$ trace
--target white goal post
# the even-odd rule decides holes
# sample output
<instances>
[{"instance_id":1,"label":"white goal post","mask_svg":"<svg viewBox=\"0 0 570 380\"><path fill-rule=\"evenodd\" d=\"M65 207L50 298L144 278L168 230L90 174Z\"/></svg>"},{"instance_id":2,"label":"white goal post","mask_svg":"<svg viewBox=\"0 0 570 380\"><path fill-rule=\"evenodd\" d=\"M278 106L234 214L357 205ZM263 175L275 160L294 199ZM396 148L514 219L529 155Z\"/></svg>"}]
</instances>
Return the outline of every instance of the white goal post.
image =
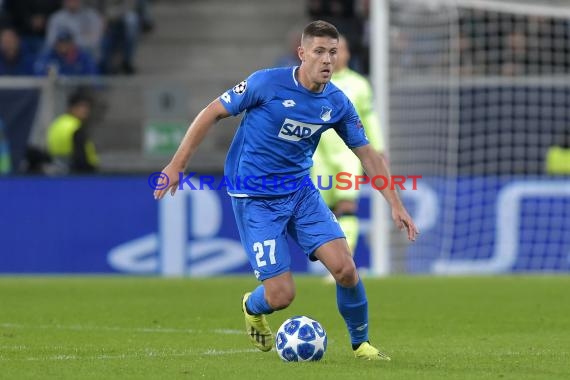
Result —
<instances>
[{"instance_id":1,"label":"white goal post","mask_svg":"<svg viewBox=\"0 0 570 380\"><path fill-rule=\"evenodd\" d=\"M371 80L375 93L375 106L378 111L386 151L389 152L389 89L387 84L389 80L389 11L388 0L372 1L371 8L370 32L371 38ZM371 228L369 232L370 245L371 249L370 266L371 273L376 276L387 276L390 272L389 233L389 208L386 202L378 193L371 195Z\"/></svg>"}]
</instances>

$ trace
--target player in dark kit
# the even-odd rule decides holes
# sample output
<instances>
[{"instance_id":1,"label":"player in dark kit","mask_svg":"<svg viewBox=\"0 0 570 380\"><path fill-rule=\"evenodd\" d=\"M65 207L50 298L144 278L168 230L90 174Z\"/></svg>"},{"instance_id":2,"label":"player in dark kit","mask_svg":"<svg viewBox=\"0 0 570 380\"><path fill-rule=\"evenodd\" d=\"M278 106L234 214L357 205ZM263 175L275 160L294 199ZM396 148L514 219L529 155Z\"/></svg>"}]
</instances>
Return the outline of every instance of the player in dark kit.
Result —
<instances>
[{"instance_id":1,"label":"player in dark kit","mask_svg":"<svg viewBox=\"0 0 570 380\"><path fill-rule=\"evenodd\" d=\"M330 82L336 61L339 38L337 29L325 21L315 21L305 27L299 51L301 65L297 67L269 69L256 72L209 104L193 121L173 158L163 171L171 180L167 188L154 191L155 198L160 199L169 191L174 195L178 182L178 173L184 171L187 163L212 125L220 119L246 111L231 145L225 165L225 173L241 240L256 277L262 284L250 293L245 294L242 302L247 332L254 345L262 351L270 351L273 345L273 335L264 315L287 307L294 300L295 288L290 268L290 257L286 235L288 234L300 245L311 260L320 260L336 280L338 308L347 325L355 357L371 360L390 360L370 343L368 335L368 304L364 286L357 271L344 235L336 219L314 186L298 186L299 181L309 176L313 155L322 133L328 129L333 129L360 160L369 177L380 176L389 177L390 173L377 151L370 146L357 113L345 94ZM381 192L392 208L392 217L397 227L406 230L409 240L415 240L418 231L395 190L386 189Z\"/></svg>"}]
</instances>

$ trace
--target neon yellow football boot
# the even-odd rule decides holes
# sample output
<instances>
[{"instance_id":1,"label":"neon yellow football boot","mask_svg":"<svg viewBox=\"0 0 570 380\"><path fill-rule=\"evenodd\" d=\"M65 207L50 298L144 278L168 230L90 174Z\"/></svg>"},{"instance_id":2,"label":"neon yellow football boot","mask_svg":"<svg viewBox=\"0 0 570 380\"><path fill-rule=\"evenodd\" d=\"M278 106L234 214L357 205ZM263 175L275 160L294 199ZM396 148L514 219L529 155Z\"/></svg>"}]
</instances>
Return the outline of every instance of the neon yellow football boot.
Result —
<instances>
[{"instance_id":1,"label":"neon yellow football boot","mask_svg":"<svg viewBox=\"0 0 570 380\"><path fill-rule=\"evenodd\" d=\"M379 360L390 361L391 358L377 349L368 342L363 342L354 352L355 357L360 359L369 360Z\"/></svg>"},{"instance_id":2,"label":"neon yellow football boot","mask_svg":"<svg viewBox=\"0 0 570 380\"><path fill-rule=\"evenodd\" d=\"M251 293L247 293L243 296L242 305L242 309L244 314L246 331L253 345L260 350L266 352L271 350L273 346L273 335L266 319L264 315L251 315L246 312L246 302Z\"/></svg>"}]
</instances>

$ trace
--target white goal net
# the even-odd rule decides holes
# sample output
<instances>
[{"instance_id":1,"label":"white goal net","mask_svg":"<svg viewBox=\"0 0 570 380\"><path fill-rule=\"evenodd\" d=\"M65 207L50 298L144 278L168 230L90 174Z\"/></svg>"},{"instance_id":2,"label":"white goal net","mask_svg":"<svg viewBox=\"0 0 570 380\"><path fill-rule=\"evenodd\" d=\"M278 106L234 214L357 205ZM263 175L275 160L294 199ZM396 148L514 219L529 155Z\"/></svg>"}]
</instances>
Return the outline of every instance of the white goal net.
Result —
<instances>
[{"instance_id":1,"label":"white goal net","mask_svg":"<svg viewBox=\"0 0 570 380\"><path fill-rule=\"evenodd\" d=\"M512 1L442 0L380 0L388 12L385 30L387 41L387 71L377 70L375 80L376 91L388 95L384 100L391 166L396 175L423 175L418 190L404 190L403 195L423 234L415 245L408 245L399 234L392 233L389 251L391 272L459 274L531 271L570 271L570 180L568 175L555 177L547 175L546 158L551 146L570 148L570 3ZM376 47L382 48L381 35L376 28Z\"/></svg>"}]
</instances>

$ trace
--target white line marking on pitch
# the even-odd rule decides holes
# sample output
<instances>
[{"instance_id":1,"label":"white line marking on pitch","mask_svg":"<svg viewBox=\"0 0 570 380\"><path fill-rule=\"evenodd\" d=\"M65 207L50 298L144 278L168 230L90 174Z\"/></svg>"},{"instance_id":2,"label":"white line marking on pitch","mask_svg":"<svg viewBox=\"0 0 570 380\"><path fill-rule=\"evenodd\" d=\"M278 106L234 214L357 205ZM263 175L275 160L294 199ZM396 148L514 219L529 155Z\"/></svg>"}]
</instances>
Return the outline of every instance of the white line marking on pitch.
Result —
<instances>
[{"instance_id":1,"label":"white line marking on pitch","mask_svg":"<svg viewBox=\"0 0 570 380\"><path fill-rule=\"evenodd\" d=\"M55 361L78 360L116 360L133 358L170 357L222 355L226 355L257 352L259 350L253 349L233 349L225 350L211 349L204 351L182 351L184 352L147 350L143 352L138 352L115 355L111 355L83 356L77 355L77 348L73 354L59 354L45 357L7 358L4 356L0 356L0 361ZM112 326L57 325L28 325L12 323L0 323L0 328L25 329L41 329L62 330L85 331L115 331L149 333L210 333L226 335L244 334L243 330L229 329L197 330L191 329L165 328L135 328ZM25 351L39 348L27 345L1 345L0 349L6 352ZM69 348L58 346L49 346L50 349L70 350Z\"/></svg>"},{"instance_id":2,"label":"white line marking on pitch","mask_svg":"<svg viewBox=\"0 0 570 380\"><path fill-rule=\"evenodd\" d=\"M43 357L31 357L10 359L0 356L0 361L58 361L81 360L116 360L131 359L154 358L183 357L187 356L220 355L226 355L250 353L260 352L256 349L230 349L226 350L210 349L205 351L162 352L158 351L148 350L138 353L128 353L116 355L110 355L82 356L66 354L61 354Z\"/></svg>"},{"instance_id":3,"label":"white line marking on pitch","mask_svg":"<svg viewBox=\"0 0 570 380\"><path fill-rule=\"evenodd\" d=\"M10 323L1 323L0 328L35 329L73 330L80 331L117 331L132 332L155 333L212 333L226 335L235 335L245 333L241 330L229 329L198 330L192 329L166 328L154 327L156 328L134 328L124 327L102 326L69 325L26 325Z\"/></svg>"}]
</instances>

